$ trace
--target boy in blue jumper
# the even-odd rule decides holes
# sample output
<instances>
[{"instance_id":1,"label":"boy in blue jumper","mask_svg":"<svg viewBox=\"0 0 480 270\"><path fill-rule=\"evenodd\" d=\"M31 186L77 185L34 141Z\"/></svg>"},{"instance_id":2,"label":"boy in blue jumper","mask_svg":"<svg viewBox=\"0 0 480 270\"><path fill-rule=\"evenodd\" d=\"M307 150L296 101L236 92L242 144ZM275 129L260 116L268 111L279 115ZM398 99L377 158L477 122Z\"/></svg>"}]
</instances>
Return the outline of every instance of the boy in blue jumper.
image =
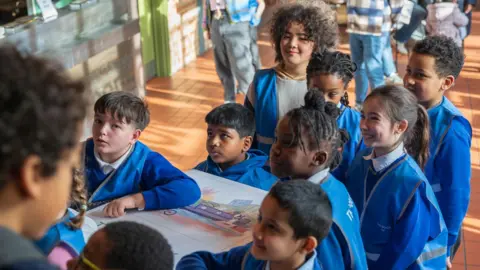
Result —
<instances>
[{"instance_id":1,"label":"boy in blue jumper","mask_svg":"<svg viewBox=\"0 0 480 270\"><path fill-rule=\"evenodd\" d=\"M181 259L176 268L177 270L190 269L226 269L230 270L241 269L266 269L270 270L281 269L297 269L302 270L321 269L317 259L315 248L329 232L332 222L332 207L326 194L320 186L303 180L292 180L275 184L263 201L259 211L258 221L252 229L253 242L243 246L234 248L229 251L217 254L201 251L188 255Z\"/></svg>"},{"instance_id":2,"label":"boy in blue jumper","mask_svg":"<svg viewBox=\"0 0 480 270\"><path fill-rule=\"evenodd\" d=\"M142 132L148 126L150 115L146 103L141 99L133 94L125 92L112 92L101 97L94 105L95 116L92 129L93 137L85 142L85 172L90 206L112 201L104 209L104 215L111 217L116 217L124 215L126 209L152 210L177 208L187 206L196 202L200 197L200 189L195 181L173 166L160 154L151 150L138 140Z\"/></svg>"},{"instance_id":3,"label":"boy in blue jumper","mask_svg":"<svg viewBox=\"0 0 480 270\"><path fill-rule=\"evenodd\" d=\"M0 51L0 121L0 204L0 269L34 270L39 269L48 270L57 268L49 264L45 258L29 239L40 239L57 219L60 212L64 211L69 199L72 183L72 168L80 162L79 142L88 101L88 94L82 83L69 78L61 65L18 51L14 46L1 46Z\"/></svg>"},{"instance_id":4,"label":"boy in blue jumper","mask_svg":"<svg viewBox=\"0 0 480 270\"><path fill-rule=\"evenodd\" d=\"M203 171L238 182L268 191L277 179L276 177L265 170L264 167L268 166L267 162L268 156L259 150L250 149L255 131L255 123L253 113L242 105L234 103L229 103L215 108L206 116L205 120L208 125L206 147L209 154L207 160L197 165L195 169Z\"/></svg>"},{"instance_id":5,"label":"boy in blue jumper","mask_svg":"<svg viewBox=\"0 0 480 270\"><path fill-rule=\"evenodd\" d=\"M464 64L464 55L453 39L442 36L433 36L417 43L409 60L404 81L405 86L416 95L422 105L427 109L430 121L430 157L425 168L425 174L435 193L448 230L448 255L452 259L460 242L461 225L467 211L470 197L470 180L471 176L470 159L470 151L472 135L471 125L458 109L444 96L445 91L452 88Z\"/></svg>"}]
</instances>

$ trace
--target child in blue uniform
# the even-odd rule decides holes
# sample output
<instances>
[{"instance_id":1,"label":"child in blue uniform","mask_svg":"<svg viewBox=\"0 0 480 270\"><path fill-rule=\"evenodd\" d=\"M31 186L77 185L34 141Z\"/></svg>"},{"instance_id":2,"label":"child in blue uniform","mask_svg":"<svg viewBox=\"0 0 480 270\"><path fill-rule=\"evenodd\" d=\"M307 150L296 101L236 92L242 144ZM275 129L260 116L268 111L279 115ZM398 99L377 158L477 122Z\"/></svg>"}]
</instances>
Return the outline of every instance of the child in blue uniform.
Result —
<instances>
[{"instance_id":1,"label":"child in blue uniform","mask_svg":"<svg viewBox=\"0 0 480 270\"><path fill-rule=\"evenodd\" d=\"M340 109L340 115L337 119L337 123L338 127L348 132L349 138L343 149L342 161L337 168L332 171L331 174L341 181L345 180L349 165L353 160L357 151L361 149L360 113L350 108L349 105L347 88L354 75L357 66L352 61L349 55L338 51L332 52L326 51L322 53L314 53L307 67L307 81L309 89L319 89L324 94L325 100L336 104Z\"/></svg>"},{"instance_id":2,"label":"child in blue uniform","mask_svg":"<svg viewBox=\"0 0 480 270\"><path fill-rule=\"evenodd\" d=\"M89 195L89 202L91 206L111 201L104 209L104 215L111 217L123 216L126 210L135 208L149 210L179 208L195 203L200 197L200 189L195 181L173 166L160 154L151 150L138 140L142 132L149 123L149 111L144 101L132 93L124 92L113 92L103 96L97 100L94 106L95 117L92 129L93 137L85 142L85 170Z\"/></svg>"},{"instance_id":3,"label":"child in blue uniform","mask_svg":"<svg viewBox=\"0 0 480 270\"><path fill-rule=\"evenodd\" d=\"M233 270L274 269L280 269L317 270L322 269L318 263L315 248L329 232L332 222L332 211L330 202L327 196L320 186L301 180L292 180L275 184L263 201L259 210L258 222L254 226L252 231L253 237L253 242L244 246L234 248L229 251L217 254L204 251L195 252L182 258L177 265L176 270L201 269Z\"/></svg>"},{"instance_id":4,"label":"child in blue uniform","mask_svg":"<svg viewBox=\"0 0 480 270\"><path fill-rule=\"evenodd\" d=\"M80 163L79 143L83 121L86 115L89 94L82 83L69 78L65 69L57 63L38 58L24 51L19 51L13 46L5 45L0 48L0 120L0 209L0 269L34 270L38 269L47 270L58 269L47 262L46 257L35 246L30 239L41 239L57 219L60 212L64 211L69 200L72 184L72 168Z\"/></svg>"},{"instance_id":5,"label":"child in blue uniform","mask_svg":"<svg viewBox=\"0 0 480 270\"><path fill-rule=\"evenodd\" d=\"M195 169L203 171L238 182L268 191L272 185L276 182L276 177L267 172L264 168L267 164L268 156L259 150L250 149L255 131L254 115L246 108L240 104L232 103L230 104L225 104L215 108L206 116L205 120L208 125L207 132L206 148L209 154L207 160L197 165Z\"/></svg>"},{"instance_id":6,"label":"child in blue uniform","mask_svg":"<svg viewBox=\"0 0 480 270\"><path fill-rule=\"evenodd\" d=\"M417 43L414 48L407 67L407 71L404 80L405 86L416 95L420 102L427 110L430 121L430 156L425 169L425 174L435 193L447 227L449 232L448 243L448 255L453 256L460 243L461 225L468 208L470 197L470 182L471 176L470 157L470 151L472 136L472 129L470 123L454 105L444 96L445 92L453 86L464 64L464 55L452 39L441 36L429 37Z\"/></svg>"},{"instance_id":7,"label":"child in blue uniform","mask_svg":"<svg viewBox=\"0 0 480 270\"><path fill-rule=\"evenodd\" d=\"M368 148L359 152L349 169L346 186L360 212L361 231L369 269L446 269L447 230L433 191L422 171L428 158L428 117L424 108L418 104L416 97L406 89L400 86L385 86L374 90L367 98L362 111L361 129L364 142Z\"/></svg>"},{"instance_id":8,"label":"child in blue uniform","mask_svg":"<svg viewBox=\"0 0 480 270\"><path fill-rule=\"evenodd\" d=\"M277 122L289 111L302 105L304 96L307 91L306 74L306 68L313 52L319 52L335 46L337 41L337 25L334 13L328 5L322 1L316 1L314 5L297 4L282 6L273 17L270 31L276 54L275 60L278 64L274 68L261 70L256 73L245 100L245 106L255 114L256 134L253 147L268 154L274 141L274 133Z\"/></svg>"},{"instance_id":9,"label":"child in blue uniform","mask_svg":"<svg viewBox=\"0 0 480 270\"><path fill-rule=\"evenodd\" d=\"M110 223L92 235L80 256L68 262L68 269L73 270L82 270L87 269L91 270L112 269L137 270L172 270L174 266L174 257L171 247L165 238L156 230L145 225L129 221L122 221Z\"/></svg>"},{"instance_id":10,"label":"child in blue uniform","mask_svg":"<svg viewBox=\"0 0 480 270\"><path fill-rule=\"evenodd\" d=\"M317 248L318 258L324 269L367 269L365 255L360 230L358 213L344 185L328 172L335 168L340 162L342 153L338 149L343 147L346 138L338 128L336 121L340 111L333 103L325 101L322 93L317 90L309 90L305 97L305 106L290 111L280 121L276 129L276 141L272 147L270 156L272 173L280 178L307 179L323 188L331 201L333 214L333 225L327 237Z\"/></svg>"}]
</instances>

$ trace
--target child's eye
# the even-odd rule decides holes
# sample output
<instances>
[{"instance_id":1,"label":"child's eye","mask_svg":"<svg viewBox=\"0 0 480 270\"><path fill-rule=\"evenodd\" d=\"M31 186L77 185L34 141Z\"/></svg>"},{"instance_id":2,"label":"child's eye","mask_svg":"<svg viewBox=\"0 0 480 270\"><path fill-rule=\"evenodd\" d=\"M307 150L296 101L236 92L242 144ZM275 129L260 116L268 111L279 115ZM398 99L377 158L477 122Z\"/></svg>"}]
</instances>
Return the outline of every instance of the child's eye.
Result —
<instances>
[{"instance_id":1,"label":"child's eye","mask_svg":"<svg viewBox=\"0 0 480 270\"><path fill-rule=\"evenodd\" d=\"M207 137L212 137L212 132L207 132Z\"/></svg>"},{"instance_id":2,"label":"child's eye","mask_svg":"<svg viewBox=\"0 0 480 270\"><path fill-rule=\"evenodd\" d=\"M257 221L260 222L261 222L262 218L262 216L260 215L257 216Z\"/></svg>"},{"instance_id":3,"label":"child's eye","mask_svg":"<svg viewBox=\"0 0 480 270\"><path fill-rule=\"evenodd\" d=\"M101 120L97 119L95 119L94 122L96 124L101 124Z\"/></svg>"},{"instance_id":4,"label":"child's eye","mask_svg":"<svg viewBox=\"0 0 480 270\"><path fill-rule=\"evenodd\" d=\"M115 124L114 123L113 128L119 129L117 128L120 128L120 126Z\"/></svg>"},{"instance_id":5,"label":"child's eye","mask_svg":"<svg viewBox=\"0 0 480 270\"><path fill-rule=\"evenodd\" d=\"M224 133L225 134L221 134L221 138L224 139L226 139L230 137L228 135Z\"/></svg>"},{"instance_id":6,"label":"child's eye","mask_svg":"<svg viewBox=\"0 0 480 270\"><path fill-rule=\"evenodd\" d=\"M275 227L274 225L270 223L271 224L267 224L267 228L270 230L275 231L277 231L276 225Z\"/></svg>"}]
</instances>

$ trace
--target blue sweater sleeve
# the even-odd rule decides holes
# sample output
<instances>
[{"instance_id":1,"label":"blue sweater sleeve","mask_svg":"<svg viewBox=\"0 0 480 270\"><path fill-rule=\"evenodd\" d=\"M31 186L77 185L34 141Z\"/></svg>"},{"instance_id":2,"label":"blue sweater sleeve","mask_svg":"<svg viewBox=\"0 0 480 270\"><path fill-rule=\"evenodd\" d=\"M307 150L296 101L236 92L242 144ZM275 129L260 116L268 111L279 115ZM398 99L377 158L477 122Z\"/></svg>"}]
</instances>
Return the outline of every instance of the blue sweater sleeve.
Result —
<instances>
[{"instance_id":1,"label":"blue sweater sleeve","mask_svg":"<svg viewBox=\"0 0 480 270\"><path fill-rule=\"evenodd\" d=\"M383 249L378 260L373 267L375 269L406 269L418 258L427 242L430 235L430 224L431 216L427 201L420 196L418 189L414 195L402 216L397 222L394 227L391 234L392 236L390 240Z\"/></svg>"},{"instance_id":2,"label":"blue sweater sleeve","mask_svg":"<svg viewBox=\"0 0 480 270\"><path fill-rule=\"evenodd\" d=\"M439 205L449 233L448 242L449 249L448 255L457 238L463 220L466 214L468 208L470 197L471 161L470 147L471 143L471 136L462 123L454 120L449 130L445 136L443 143L434 161L435 165L435 176L440 178L441 191L435 193L438 199Z\"/></svg>"},{"instance_id":3,"label":"blue sweater sleeve","mask_svg":"<svg viewBox=\"0 0 480 270\"><path fill-rule=\"evenodd\" d=\"M151 152L148 156L143 169L142 176L142 189L146 191L142 192L146 205L145 210L169 209L178 208L190 205L194 203L200 198L201 192L196 182L174 166L161 155L155 152Z\"/></svg>"},{"instance_id":4,"label":"blue sweater sleeve","mask_svg":"<svg viewBox=\"0 0 480 270\"><path fill-rule=\"evenodd\" d=\"M251 244L234 248L229 251L216 254L204 251L199 251L183 257L178 263L175 270L199 270L203 269L214 270L232 270L241 269L242 262L244 257L250 248Z\"/></svg>"}]
</instances>

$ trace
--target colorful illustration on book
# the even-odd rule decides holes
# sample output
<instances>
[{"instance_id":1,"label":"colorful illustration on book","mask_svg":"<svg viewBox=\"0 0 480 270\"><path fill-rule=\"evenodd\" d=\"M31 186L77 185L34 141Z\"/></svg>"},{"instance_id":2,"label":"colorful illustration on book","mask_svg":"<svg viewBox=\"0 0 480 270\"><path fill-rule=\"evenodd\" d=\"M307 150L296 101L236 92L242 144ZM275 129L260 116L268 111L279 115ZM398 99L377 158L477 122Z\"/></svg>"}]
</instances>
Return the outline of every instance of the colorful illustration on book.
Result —
<instances>
[{"instance_id":1,"label":"colorful illustration on book","mask_svg":"<svg viewBox=\"0 0 480 270\"><path fill-rule=\"evenodd\" d=\"M202 188L202 196L200 200L194 204L181 209L173 209L158 211L148 211L144 212L140 211L127 211L127 215L123 219L133 219L141 222L141 220L148 221L154 226L158 226L172 229L185 228L193 228L197 231L209 232L226 237L236 237L241 236L250 237L249 232L255 223L258 216L259 204L253 204L253 200L236 199L228 200L220 200L214 195L219 195L215 189L208 187ZM96 223L100 227L114 220L103 217L103 209L98 208L97 211L89 213L90 217L95 218ZM227 203L219 203L218 201L229 202Z\"/></svg>"},{"instance_id":2,"label":"colorful illustration on book","mask_svg":"<svg viewBox=\"0 0 480 270\"><path fill-rule=\"evenodd\" d=\"M215 202L215 190L211 188L204 188L202 191L202 198L196 203L190 206L185 207L184 210L167 210L162 213L172 217L176 215L185 216L222 230L238 235L239 234L243 234L251 229L256 221L258 215L259 205L252 204L253 200L246 200L234 199L227 204Z\"/></svg>"}]
</instances>

